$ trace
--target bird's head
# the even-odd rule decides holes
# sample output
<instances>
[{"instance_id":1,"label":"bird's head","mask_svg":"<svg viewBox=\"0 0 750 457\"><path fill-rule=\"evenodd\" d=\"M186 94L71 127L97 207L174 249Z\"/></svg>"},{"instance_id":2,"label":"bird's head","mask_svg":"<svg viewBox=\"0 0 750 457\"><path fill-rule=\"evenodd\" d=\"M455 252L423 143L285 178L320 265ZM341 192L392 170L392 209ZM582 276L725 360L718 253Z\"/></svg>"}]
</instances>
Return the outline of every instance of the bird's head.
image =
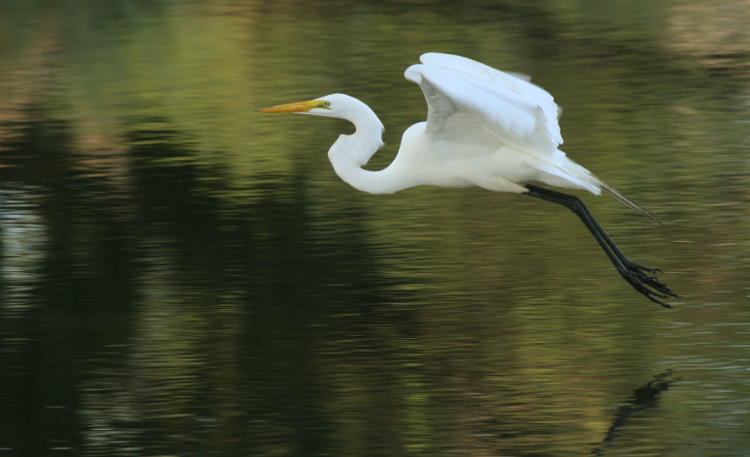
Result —
<instances>
[{"instance_id":1,"label":"bird's head","mask_svg":"<svg viewBox=\"0 0 750 457\"><path fill-rule=\"evenodd\" d=\"M355 98L344 94L332 94L312 100L279 105L258 109L257 111L265 113L291 113L304 114L345 119L352 123L358 131L375 135L379 142L384 128L377 116L366 104Z\"/></svg>"},{"instance_id":2,"label":"bird's head","mask_svg":"<svg viewBox=\"0 0 750 457\"><path fill-rule=\"evenodd\" d=\"M353 97L343 94L332 94L315 99L302 102L288 103L259 109L258 112L265 113L286 113L309 114L315 116L336 117L340 119L346 119L354 122L358 119L371 116L377 118L370 108L370 107Z\"/></svg>"},{"instance_id":3,"label":"bird's head","mask_svg":"<svg viewBox=\"0 0 750 457\"><path fill-rule=\"evenodd\" d=\"M363 108L370 109L365 104L353 97L343 94L331 94L316 99L279 105L258 109L257 112L268 113L292 113L303 114L350 119L353 114Z\"/></svg>"}]
</instances>

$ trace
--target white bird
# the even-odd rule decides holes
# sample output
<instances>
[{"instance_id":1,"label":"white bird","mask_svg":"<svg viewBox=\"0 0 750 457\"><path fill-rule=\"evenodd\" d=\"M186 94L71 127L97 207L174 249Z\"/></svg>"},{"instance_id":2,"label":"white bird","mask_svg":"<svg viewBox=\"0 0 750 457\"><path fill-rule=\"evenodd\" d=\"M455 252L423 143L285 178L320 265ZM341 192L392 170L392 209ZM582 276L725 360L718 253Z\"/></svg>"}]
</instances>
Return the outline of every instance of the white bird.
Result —
<instances>
[{"instance_id":1,"label":"white bird","mask_svg":"<svg viewBox=\"0 0 750 457\"><path fill-rule=\"evenodd\" d=\"M656 303L669 308L660 298L678 297L676 293L649 273L660 271L630 261L607 235L578 197L527 184L534 181L565 188L585 190L598 195L604 190L632 208L650 216L647 212L570 159L558 147L563 142L558 123L559 108L550 94L521 75L503 72L468 58L440 53L425 53L420 58L421 63L406 68L405 77L419 85L425 96L428 107L427 121L414 124L404 132L398 153L390 165L377 172L362 168L382 145L383 124L369 106L357 99L343 94L332 94L313 100L274 106L257 110L266 113L288 112L345 119L355 125L355 133L348 135L340 135L327 154L338 176L357 190L374 194L392 193L415 186L428 185L455 188L477 186L493 191L523 194L566 206L579 216L623 277L638 291Z\"/></svg>"}]
</instances>

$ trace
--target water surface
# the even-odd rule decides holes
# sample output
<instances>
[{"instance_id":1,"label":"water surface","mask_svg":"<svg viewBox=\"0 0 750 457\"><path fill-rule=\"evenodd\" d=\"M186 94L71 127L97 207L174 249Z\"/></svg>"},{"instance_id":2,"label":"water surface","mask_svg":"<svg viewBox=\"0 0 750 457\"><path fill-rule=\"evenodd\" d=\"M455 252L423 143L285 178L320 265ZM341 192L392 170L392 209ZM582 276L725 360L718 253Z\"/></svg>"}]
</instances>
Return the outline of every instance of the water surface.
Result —
<instances>
[{"instance_id":1,"label":"water surface","mask_svg":"<svg viewBox=\"0 0 750 457\"><path fill-rule=\"evenodd\" d=\"M740 0L711 5L701 1L471 2L239 2L213 1L5 2L0 8L0 343L4 369L0 381L0 456L177 456L745 456L750 445L750 192L750 66L747 5ZM346 91L370 104L386 125L386 147L368 167L379 169L391 160L405 128L426 116L421 92L401 74L424 51L453 52L534 77L564 108L561 124L569 155L666 221L656 225L610 199L580 194L630 257L663 268L662 279L683 295L669 311L650 303L621 280L580 223L564 209L523 197L482 191L418 188L386 197L358 193L336 178L324 154L337 135L351 128L340 120L258 115L253 108Z\"/></svg>"}]
</instances>

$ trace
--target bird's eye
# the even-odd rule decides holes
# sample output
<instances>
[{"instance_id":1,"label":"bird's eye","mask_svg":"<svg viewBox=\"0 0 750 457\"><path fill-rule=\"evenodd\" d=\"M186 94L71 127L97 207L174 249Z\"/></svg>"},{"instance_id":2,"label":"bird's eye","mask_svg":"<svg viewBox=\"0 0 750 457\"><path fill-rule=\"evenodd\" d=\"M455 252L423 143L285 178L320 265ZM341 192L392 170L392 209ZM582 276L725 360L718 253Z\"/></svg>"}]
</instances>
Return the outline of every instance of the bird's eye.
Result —
<instances>
[{"instance_id":1,"label":"bird's eye","mask_svg":"<svg viewBox=\"0 0 750 457\"><path fill-rule=\"evenodd\" d=\"M328 101L323 101L320 105L321 108L330 109L330 102Z\"/></svg>"}]
</instances>

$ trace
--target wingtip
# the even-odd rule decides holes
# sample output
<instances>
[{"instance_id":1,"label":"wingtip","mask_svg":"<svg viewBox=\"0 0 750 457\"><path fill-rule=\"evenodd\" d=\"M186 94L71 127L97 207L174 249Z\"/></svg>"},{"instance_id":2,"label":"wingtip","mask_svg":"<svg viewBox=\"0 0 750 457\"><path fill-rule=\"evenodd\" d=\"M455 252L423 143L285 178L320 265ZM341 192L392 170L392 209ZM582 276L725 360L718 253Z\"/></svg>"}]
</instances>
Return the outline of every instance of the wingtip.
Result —
<instances>
[{"instance_id":1,"label":"wingtip","mask_svg":"<svg viewBox=\"0 0 750 457\"><path fill-rule=\"evenodd\" d=\"M428 63L426 61L430 59L432 57L446 54L437 52L432 51L422 53L419 58L420 62L424 63L424 64Z\"/></svg>"},{"instance_id":2,"label":"wingtip","mask_svg":"<svg viewBox=\"0 0 750 457\"><path fill-rule=\"evenodd\" d=\"M414 64L406 68L404 72L404 77L408 80L420 84L422 79L422 75L420 69L423 68L423 64Z\"/></svg>"}]
</instances>

